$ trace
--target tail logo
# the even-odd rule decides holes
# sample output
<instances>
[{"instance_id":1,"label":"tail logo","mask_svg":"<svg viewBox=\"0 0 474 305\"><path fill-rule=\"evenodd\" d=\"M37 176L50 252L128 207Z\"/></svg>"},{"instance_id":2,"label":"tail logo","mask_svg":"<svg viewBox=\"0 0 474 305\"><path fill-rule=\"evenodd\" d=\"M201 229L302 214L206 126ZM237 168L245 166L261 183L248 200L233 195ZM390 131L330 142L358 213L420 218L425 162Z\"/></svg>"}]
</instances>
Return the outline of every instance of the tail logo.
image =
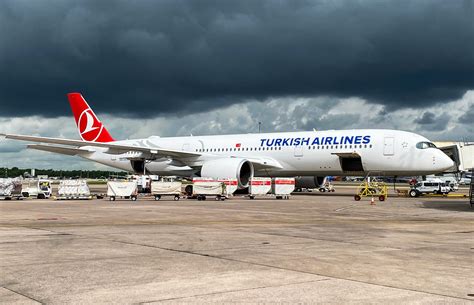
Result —
<instances>
[{"instance_id":1,"label":"tail logo","mask_svg":"<svg viewBox=\"0 0 474 305\"><path fill-rule=\"evenodd\" d=\"M79 117L77 126L78 124L79 131L81 138L85 141L95 142L99 138L102 133L103 129L103 124L97 119L95 115L89 107L83 111Z\"/></svg>"}]
</instances>

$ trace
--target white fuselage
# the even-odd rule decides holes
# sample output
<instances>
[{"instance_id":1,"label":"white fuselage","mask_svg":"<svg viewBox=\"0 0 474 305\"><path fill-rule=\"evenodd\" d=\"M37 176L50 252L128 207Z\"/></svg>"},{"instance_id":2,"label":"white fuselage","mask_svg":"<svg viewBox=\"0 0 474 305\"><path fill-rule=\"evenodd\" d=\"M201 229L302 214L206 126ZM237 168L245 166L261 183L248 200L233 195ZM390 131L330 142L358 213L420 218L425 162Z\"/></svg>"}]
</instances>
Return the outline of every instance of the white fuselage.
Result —
<instances>
[{"instance_id":1,"label":"white fuselage","mask_svg":"<svg viewBox=\"0 0 474 305\"><path fill-rule=\"evenodd\" d=\"M269 133L206 136L170 137L160 137L154 136L147 138L134 140L116 141L121 144L147 146L151 148L176 150L199 153L194 164L204 163L210 160L233 157L264 160L280 165L269 169L256 170L255 176L325 176L330 175L371 174L388 176L403 175L421 175L441 172L453 166L453 161L439 149L432 147L423 148L417 147L418 142L431 142L420 135L409 132L390 130L361 129L359 130L340 130L301 132ZM186 166L167 157L149 161L146 165L146 171L151 174L189 176L198 172L198 168ZM140 158L139 153L131 153L111 155L105 149L90 147L94 152L82 157L126 171L133 171L130 158ZM354 157L360 159L361 167L349 165L349 171L343 160L349 158L351 163Z\"/></svg>"}]
</instances>

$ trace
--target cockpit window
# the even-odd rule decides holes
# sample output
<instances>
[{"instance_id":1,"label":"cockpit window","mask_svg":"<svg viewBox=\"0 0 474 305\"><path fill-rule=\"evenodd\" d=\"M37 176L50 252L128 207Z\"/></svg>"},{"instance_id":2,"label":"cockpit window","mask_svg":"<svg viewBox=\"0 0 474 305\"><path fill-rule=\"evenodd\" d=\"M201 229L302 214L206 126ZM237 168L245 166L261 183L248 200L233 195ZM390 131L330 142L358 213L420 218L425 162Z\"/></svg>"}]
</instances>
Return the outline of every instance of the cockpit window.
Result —
<instances>
[{"instance_id":1,"label":"cockpit window","mask_svg":"<svg viewBox=\"0 0 474 305\"><path fill-rule=\"evenodd\" d=\"M419 149L433 148L437 148L433 143L429 142L420 142L416 144L416 147Z\"/></svg>"}]
</instances>

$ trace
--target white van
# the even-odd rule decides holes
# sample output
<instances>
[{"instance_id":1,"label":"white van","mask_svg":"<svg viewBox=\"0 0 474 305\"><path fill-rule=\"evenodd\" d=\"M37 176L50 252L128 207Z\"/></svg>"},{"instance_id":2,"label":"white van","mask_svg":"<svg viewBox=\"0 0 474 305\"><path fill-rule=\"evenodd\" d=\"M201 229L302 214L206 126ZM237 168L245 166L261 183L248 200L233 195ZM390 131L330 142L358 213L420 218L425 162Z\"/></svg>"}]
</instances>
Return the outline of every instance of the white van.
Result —
<instances>
[{"instance_id":1,"label":"white van","mask_svg":"<svg viewBox=\"0 0 474 305\"><path fill-rule=\"evenodd\" d=\"M445 182L440 179L435 179L431 180L423 181L417 183L413 186L409 192L409 196L412 197L417 197L421 195L422 194L447 194L451 191L451 187L447 186Z\"/></svg>"}]
</instances>

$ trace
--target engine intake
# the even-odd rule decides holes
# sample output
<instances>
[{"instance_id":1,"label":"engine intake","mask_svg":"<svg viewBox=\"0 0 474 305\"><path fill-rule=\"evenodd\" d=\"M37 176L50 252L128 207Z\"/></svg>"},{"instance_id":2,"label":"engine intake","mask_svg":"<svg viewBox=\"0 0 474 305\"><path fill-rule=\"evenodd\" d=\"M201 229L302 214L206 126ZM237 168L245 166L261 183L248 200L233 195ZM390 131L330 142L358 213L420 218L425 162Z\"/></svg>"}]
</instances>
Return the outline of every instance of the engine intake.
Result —
<instances>
[{"instance_id":1,"label":"engine intake","mask_svg":"<svg viewBox=\"0 0 474 305\"><path fill-rule=\"evenodd\" d=\"M204 163L201 169L201 177L210 177L216 179L232 178L236 178L240 189L248 187L250 179L254 176L254 171L253 164L249 161L245 159L239 158L223 158L221 159L211 160Z\"/></svg>"}]
</instances>

